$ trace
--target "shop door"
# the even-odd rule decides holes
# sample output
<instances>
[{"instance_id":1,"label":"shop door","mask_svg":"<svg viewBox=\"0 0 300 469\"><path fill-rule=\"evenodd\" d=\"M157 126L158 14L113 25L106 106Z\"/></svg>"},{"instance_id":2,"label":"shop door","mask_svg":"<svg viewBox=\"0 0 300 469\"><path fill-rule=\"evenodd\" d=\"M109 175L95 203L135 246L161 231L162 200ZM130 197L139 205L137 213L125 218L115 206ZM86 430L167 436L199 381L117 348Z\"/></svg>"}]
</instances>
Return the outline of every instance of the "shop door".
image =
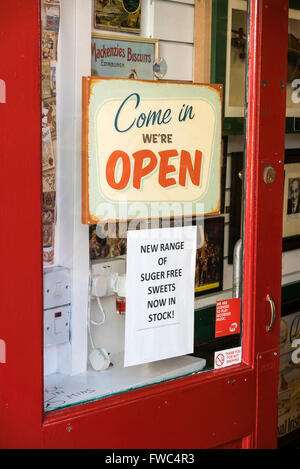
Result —
<instances>
[{"instance_id":1,"label":"shop door","mask_svg":"<svg viewBox=\"0 0 300 469\"><path fill-rule=\"evenodd\" d=\"M2 2L0 7L1 39L0 97L2 173L0 189L1 197L1 260L0 373L1 447L84 448L275 448L277 444L277 391L279 356L278 351L280 315L283 176L285 119L285 95L288 15L288 0L250 0L248 7L248 63L245 147L243 248L242 289L242 358L240 363L229 367L198 373L79 405L45 414L43 409L42 278L41 200L40 59L40 2L36 0L23 0L18 2ZM80 1L74 0L80 10ZM217 2L220 9L223 2Z\"/></svg>"}]
</instances>

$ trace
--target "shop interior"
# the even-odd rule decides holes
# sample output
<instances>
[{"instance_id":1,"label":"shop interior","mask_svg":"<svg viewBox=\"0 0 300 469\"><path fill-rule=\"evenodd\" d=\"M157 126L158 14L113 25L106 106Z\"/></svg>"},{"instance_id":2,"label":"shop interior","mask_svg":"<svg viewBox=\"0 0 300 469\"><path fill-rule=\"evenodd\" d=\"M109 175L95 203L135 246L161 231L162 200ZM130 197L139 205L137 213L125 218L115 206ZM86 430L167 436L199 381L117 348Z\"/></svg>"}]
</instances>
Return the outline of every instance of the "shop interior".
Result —
<instances>
[{"instance_id":1,"label":"shop interior","mask_svg":"<svg viewBox=\"0 0 300 469\"><path fill-rule=\"evenodd\" d=\"M213 369L215 351L242 347L242 310L239 330L225 337L216 337L216 303L241 297L242 285L236 283L235 273L239 241L243 236L244 111L245 107L247 4L246 0L227 0L225 16L219 17L214 9L208 15L205 24L193 0L147 0L126 2L127 10L122 11L122 23L116 21L120 15L119 2L92 0L77 1L73 0L47 1L41 0L42 24L42 145L44 308L44 409L46 413L195 373ZM104 224L82 224L82 77L111 76L117 78L122 66L110 66L112 59L105 55L106 41L114 41L114 47L121 47L122 42L132 42L132 50L138 45L149 46L152 54L150 76L139 76L138 65L133 59L125 78L185 84L200 83L222 83L224 95L221 150L220 209L218 214L205 216L198 225L194 294L194 349L190 354L124 367L126 304L126 280L127 224L118 223L115 236L102 237ZM300 220L295 200L299 194L300 174L300 100L295 83L300 80L300 3L298 9L290 8L287 93L282 270L282 310L280 344L280 373L278 387L278 431L279 445L300 444L300 370L294 341L300 341ZM141 220L138 230L149 229L149 220ZM206 36L199 34L200 23L204 27ZM220 54L224 56L225 67L221 67ZM294 200L294 207L290 209L290 200Z\"/></svg>"}]
</instances>

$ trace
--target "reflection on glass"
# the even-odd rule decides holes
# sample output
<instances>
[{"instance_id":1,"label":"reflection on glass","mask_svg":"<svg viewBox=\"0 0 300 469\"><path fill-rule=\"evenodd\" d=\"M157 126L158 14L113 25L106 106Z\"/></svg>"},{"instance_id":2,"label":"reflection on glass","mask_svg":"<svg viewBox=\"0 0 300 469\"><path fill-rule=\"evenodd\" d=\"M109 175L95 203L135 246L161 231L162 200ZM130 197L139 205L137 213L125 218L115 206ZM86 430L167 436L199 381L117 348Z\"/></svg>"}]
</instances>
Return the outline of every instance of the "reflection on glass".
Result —
<instances>
[{"instance_id":1,"label":"reflection on glass","mask_svg":"<svg viewBox=\"0 0 300 469\"><path fill-rule=\"evenodd\" d=\"M230 79L229 102L229 106L242 107L244 106L245 98L245 81L246 59L246 41L247 19L247 15L246 11L233 9L232 12L231 49L230 64Z\"/></svg>"},{"instance_id":2,"label":"reflection on glass","mask_svg":"<svg viewBox=\"0 0 300 469\"><path fill-rule=\"evenodd\" d=\"M291 116L293 117L300 116L299 100L300 76L300 10L290 10L289 17L290 15L288 26L288 52L287 75L287 117Z\"/></svg>"}]
</instances>

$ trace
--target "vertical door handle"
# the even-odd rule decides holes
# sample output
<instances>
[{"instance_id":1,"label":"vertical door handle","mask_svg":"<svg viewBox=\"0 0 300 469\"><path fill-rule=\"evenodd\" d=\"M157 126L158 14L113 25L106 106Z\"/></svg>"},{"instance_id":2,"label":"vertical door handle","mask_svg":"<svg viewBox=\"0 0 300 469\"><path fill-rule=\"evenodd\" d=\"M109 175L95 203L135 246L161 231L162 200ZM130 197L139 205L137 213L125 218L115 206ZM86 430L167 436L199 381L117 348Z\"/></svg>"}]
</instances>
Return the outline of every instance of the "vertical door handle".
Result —
<instances>
[{"instance_id":1,"label":"vertical door handle","mask_svg":"<svg viewBox=\"0 0 300 469\"><path fill-rule=\"evenodd\" d=\"M242 287L241 283L242 275L242 241L240 238L236 243L234 247L233 260L233 298L240 298L241 296Z\"/></svg>"},{"instance_id":2,"label":"vertical door handle","mask_svg":"<svg viewBox=\"0 0 300 469\"><path fill-rule=\"evenodd\" d=\"M272 329L275 322L276 316L276 310L275 303L272 297L268 294L266 297L266 301L268 301L270 305L271 312L271 316L269 325L267 325L267 330L269 333Z\"/></svg>"}]
</instances>

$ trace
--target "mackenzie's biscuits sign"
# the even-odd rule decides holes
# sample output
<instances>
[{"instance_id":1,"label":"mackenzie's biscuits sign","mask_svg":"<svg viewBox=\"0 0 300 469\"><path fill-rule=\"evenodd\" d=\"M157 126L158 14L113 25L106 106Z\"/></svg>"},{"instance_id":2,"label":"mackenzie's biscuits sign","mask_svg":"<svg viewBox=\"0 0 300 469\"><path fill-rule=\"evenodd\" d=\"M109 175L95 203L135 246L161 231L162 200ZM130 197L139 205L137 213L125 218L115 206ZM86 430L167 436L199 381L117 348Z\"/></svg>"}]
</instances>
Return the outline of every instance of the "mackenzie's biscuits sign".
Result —
<instances>
[{"instance_id":1,"label":"mackenzie's biscuits sign","mask_svg":"<svg viewBox=\"0 0 300 469\"><path fill-rule=\"evenodd\" d=\"M220 208L221 172L221 85L196 85L173 83L163 83L118 79L108 79L87 77L83 81L83 223L95 223L99 221L144 218L169 215L173 216L213 214L219 213Z\"/></svg>"}]
</instances>

